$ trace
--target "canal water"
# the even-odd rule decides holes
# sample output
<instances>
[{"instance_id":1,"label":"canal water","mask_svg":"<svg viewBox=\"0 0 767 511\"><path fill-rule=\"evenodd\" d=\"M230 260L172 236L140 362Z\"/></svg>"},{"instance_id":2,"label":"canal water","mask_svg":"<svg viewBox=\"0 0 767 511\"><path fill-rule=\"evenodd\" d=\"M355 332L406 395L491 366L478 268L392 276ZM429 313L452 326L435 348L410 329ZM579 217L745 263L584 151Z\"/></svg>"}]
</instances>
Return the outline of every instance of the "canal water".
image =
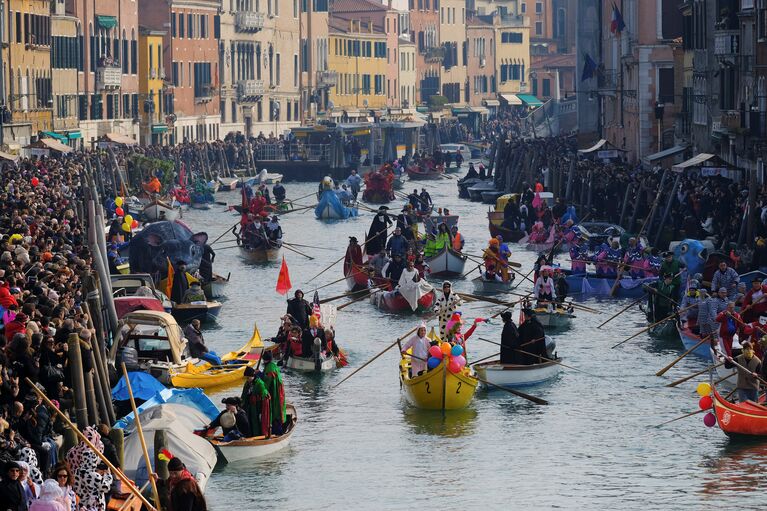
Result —
<instances>
[{"instance_id":1,"label":"canal water","mask_svg":"<svg viewBox=\"0 0 767 511\"><path fill-rule=\"evenodd\" d=\"M287 400L296 406L300 420L290 446L273 457L216 469L206 489L211 510L422 509L581 508L610 509L753 508L762 507L767 481L761 468L767 459L767 444L733 444L716 428L705 428L701 413L658 429L654 425L697 409L696 379L672 390L664 384L705 367L704 362L689 356L660 379L653 374L681 353L681 343L660 343L643 334L614 350L609 347L646 325L637 307L600 329L595 327L629 302L591 299L584 303L603 311L600 315L578 312L572 330L555 336L559 354L566 363L593 374L566 370L555 381L526 390L551 402L542 407L500 391L480 392L468 409L445 413L415 410L405 402L398 380L398 353L394 348L337 388L337 383L421 321L418 317L384 314L364 300L337 313L337 341L349 354L350 366L322 378L284 372ZM244 344L256 323L265 338L275 334L286 306L285 298L274 291L280 264L246 265L226 235L216 246L215 271L232 277L219 321L204 331L208 345L221 354ZM342 277L340 263L310 282L311 278L344 253L350 235L362 241L373 215L367 212L347 221L325 222L315 219L312 209L285 215L281 220L287 242L325 247L329 250L302 248L314 261L283 249L294 290L301 288L309 299L315 287ZM436 204L458 214L468 253L479 255L489 239L486 214L488 206L459 199L454 178L424 183ZM196 231L206 231L213 240L239 220L221 205L208 210L184 212L184 220ZM463 307L464 318L486 317L499 310L477 301ZM470 352L475 360L496 353L498 347L470 338ZM316 191L316 183L286 183L289 199ZM501 321L480 325L475 335L500 341ZM536 255L513 245L513 259L522 263L526 274ZM343 281L320 291L322 298L345 292ZM217 200L239 203L239 192L219 192ZM469 278L453 282L458 291L473 292ZM237 388L212 393L215 402L241 391ZM310 197L297 202L310 205L317 201Z\"/></svg>"}]
</instances>

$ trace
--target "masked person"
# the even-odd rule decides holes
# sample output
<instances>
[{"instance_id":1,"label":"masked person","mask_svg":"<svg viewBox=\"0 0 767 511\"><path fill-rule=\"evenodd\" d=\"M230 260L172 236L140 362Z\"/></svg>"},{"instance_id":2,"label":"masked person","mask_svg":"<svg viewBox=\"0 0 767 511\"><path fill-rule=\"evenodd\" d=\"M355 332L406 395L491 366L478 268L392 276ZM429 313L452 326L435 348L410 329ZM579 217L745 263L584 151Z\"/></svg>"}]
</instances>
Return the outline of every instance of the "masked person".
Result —
<instances>
[{"instance_id":1,"label":"masked person","mask_svg":"<svg viewBox=\"0 0 767 511\"><path fill-rule=\"evenodd\" d=\"M737 393L739 402L751 401L758 402L759 384L758 376L761 372L761 361L754 353L753 348L750 342L746 341L742 344L743 352L735 358L737 373Z\"/></svg>"}]
</instances>

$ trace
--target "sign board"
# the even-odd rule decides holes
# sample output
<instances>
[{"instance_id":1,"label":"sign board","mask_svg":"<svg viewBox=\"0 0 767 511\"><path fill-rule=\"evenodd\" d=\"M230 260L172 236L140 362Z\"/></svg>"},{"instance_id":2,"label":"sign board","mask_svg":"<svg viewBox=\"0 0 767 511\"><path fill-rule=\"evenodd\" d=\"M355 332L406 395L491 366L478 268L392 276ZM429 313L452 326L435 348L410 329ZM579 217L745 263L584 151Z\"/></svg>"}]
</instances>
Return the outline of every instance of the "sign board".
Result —
<instances>
[{"instance_id":1,"label":"sign board","mask_svg":"<svg viewBox=\"0 0 767 511\"><path fill-rule=\"evenodd\" d=\"M618 151L616 150L601 150L597 152L597 158L600 159L611 159L618 158Z\"/></svg>"}]
</instances>

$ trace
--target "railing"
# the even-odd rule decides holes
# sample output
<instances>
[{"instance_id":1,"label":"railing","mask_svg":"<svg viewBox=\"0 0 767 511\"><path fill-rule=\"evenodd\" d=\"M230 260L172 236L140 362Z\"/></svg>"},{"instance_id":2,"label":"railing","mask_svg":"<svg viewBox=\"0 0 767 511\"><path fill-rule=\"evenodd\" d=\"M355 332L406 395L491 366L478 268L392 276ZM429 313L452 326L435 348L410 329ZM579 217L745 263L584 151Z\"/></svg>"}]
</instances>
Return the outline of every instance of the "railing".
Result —
<instances>
[{"instance_id":1,"label":"railing","mask_svg":"<svg viewBox=\"0 0 767 511\"><path fill-rule=\"evenodd\" d=\"M103 90L119 89L121 87L122 71L121 67L117 66L100 66L96 68L96 89Z\"/></svg>"},{"instance_id":2,"label":"railing","mask_svg":"<svg viewBox=\"0 0 767 511\"><path fill-rule=\"evenodd\" d=\"M254 155L256 160L279 161L317 161L330 159L330 144L306 144L298 142L294 142L290 144L281 144L281 143L257 145L254 149Z\"/></svg>"},{"instance_id":3,"label":"railing","mask_svg":"<svg viewBox=\"0 0 767 511\"><path fill-rule=\"evenodd\" d=\"M737 55L739 52L739 42L740 34L738 30L714 30L714 55L719 56Z\"/></svg>"},{"instance_id":4,"label":"railing","mask_svg":"<svg viewBox=\"0 0 767 511\"><path fill-rule=\"evenodd\" d=\"M263 29L264 25L264 16L262 13L252 12L237 12L235 18L235 26L238 31L243 32L254 32Z\"/></svg>"},{"instance_id":5,"label":"railing","mask_svg":"<svg viewBox=\"0 0 767 511\"><path fill-rule=\"evenodd\" d=\"M440 47L436 48L427 48L425 54L425 62L440 62L444 60L444 56L445 52L444 48Z\"/></svg>"},{"instance_id":6,"label":"railing","mask_svg":"<svg viewBox=\"0 0 767 511\"><path fill-rule=\"evenodd\" d=\"M327 70L323 71L317 71L317 81L319 87L332 87L337 85L338 76L336 71Z\"/></svg>"},{"instance_id":7,"label":"railing","mask_svg":"<svg viewBox=\"0 0 767 511\"><path fill-rule=\"evenodd\" d=\"M258 98L264 94L264 84L263 80L241 80L237 82L237 96L239 101L244 102L254 102L258 100Z\"/></svg>"}]
</instances>

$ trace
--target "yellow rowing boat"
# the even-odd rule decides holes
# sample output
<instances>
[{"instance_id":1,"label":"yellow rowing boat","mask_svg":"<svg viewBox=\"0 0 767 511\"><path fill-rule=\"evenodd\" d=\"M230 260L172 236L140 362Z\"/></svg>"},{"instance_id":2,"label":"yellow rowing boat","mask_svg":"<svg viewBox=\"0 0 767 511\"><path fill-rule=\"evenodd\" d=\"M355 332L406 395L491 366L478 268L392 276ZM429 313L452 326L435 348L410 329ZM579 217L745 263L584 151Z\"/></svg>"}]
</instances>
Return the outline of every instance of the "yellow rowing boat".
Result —
<instances>
[{"instance_id":1,"label":"yellow rowing boat","mask_svg":"<svg viewBox=\"0 0 767 511\"><path fill-rule=\"evenodd\" d=\"M171 382L174 387L191 388L207 388L230 385L241 381L244 377L245 368L249 366L255 366L266 348L263 343L257 325L254 325L253 334L248 342L238 350L230 352L222 356L221 360L225 365L215 366L209 362L202 360L196 363L189 362L181 371L172 371L171 376Z\"/></svg>"}]
</instances>

